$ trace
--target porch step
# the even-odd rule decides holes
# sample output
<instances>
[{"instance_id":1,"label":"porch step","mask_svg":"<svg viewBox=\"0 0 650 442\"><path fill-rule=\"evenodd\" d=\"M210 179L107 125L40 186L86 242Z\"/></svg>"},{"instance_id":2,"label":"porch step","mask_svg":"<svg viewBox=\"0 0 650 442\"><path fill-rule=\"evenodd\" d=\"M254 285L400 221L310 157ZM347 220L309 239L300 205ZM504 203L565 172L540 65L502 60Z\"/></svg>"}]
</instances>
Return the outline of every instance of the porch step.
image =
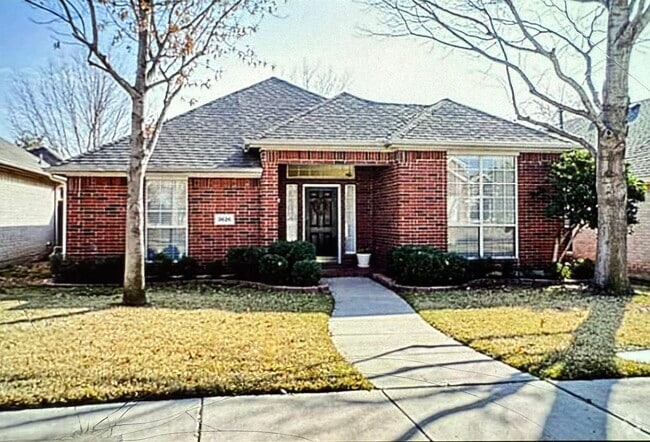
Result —
<instances>
[{"instance_id":1,"label":"porch step","mask_svg":"<svg viewBox=\"0 0 650 442\"><path fill-rule=\"evenodd\" d=\"M323 264L323 277L358 277L356 276L367 277L373 274L373 268L359 268L355 266L348 266L337 264Z\"/></svg>"}]
</instances>

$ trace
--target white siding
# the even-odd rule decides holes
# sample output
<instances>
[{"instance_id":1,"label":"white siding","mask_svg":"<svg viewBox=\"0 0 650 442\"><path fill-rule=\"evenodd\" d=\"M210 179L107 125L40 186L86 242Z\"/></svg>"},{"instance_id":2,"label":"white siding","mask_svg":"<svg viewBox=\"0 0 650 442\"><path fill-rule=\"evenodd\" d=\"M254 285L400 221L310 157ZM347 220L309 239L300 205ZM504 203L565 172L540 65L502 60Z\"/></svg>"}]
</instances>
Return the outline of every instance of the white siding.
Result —
<instances>
[{"instance_id":1,"label":"white siding","mask_svg":"<svg viewBox=\"0 0 650 442\"><path fill-rule=\"evenodd\" d=\"M24 259L44 254L47 250L46 244L54 240L55 198L55 189L54 185L0 170L0 266Z\"/></svg>"}]
</instances>

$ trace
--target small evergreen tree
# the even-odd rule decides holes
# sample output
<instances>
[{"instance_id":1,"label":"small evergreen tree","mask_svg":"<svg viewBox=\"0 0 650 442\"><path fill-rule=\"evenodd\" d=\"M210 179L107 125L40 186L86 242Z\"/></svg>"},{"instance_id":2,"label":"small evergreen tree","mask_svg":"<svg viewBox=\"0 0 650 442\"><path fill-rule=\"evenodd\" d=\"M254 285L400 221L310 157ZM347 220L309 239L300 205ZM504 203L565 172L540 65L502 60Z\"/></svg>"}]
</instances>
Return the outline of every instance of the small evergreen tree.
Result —
<instances>
[{"instance_id":1,"label":"small evergreen tree","mask_svg":"<svg viewBox=\"0 0 650 442\"><path fill-rule=\"evenodd\" d=\"M594 157L587 151L582 149L565 152L558 161L552 164L548 179L550 185L541 192L551 192L551 200L545 212L548 218L562 220L562 226L555 241L554 261L558 262L563 260L577 234L586 227L594 229L598 228L598 199L596 189L596 163ZM627 220L628 226L638 223L637 215L638 203L645 200L644 183L639 179L633 176L626 164L627 200Z\"/></svg>"}]
</instances>

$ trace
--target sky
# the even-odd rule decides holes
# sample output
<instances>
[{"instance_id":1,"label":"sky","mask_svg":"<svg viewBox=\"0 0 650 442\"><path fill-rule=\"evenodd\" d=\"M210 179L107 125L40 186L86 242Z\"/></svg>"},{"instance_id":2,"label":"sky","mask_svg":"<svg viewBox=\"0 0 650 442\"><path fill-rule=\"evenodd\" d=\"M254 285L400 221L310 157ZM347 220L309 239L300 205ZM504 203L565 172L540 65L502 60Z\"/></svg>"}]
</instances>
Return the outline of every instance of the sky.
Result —
<instances>
[{"instance_id":1,"label":"sky","mask_svg":"<svg viewBox=\"0 0 650 442\"><path fill-rule=\"evenodd\" d=\"M224 75L209 90L195 89L187 91L182 99L176 101L169 112L171 117L194 107L274 75L284 78L305 59L311 65L331 66L336 72L349 74L350 82L346 92L368 99L380 101L431 104L445 97L512 120L514 115L508 96L494 68L490 70L484 61L458 53L450 52L410 38L383 38L365 35L360 29L378 26L375 16L360 2L353 0L290 0L278 10L277 17L268 17L263 20L259 32L249 40L260 58L276 68L254 68L235 60L221 59ZM0 0L0 138L15 139L11 130L6 100L6 92L14 76L32 75L52 58L61 56L61 51L54 49L52 32L48 27L34 22L35 12L20 0ZM647 69L650 64L650 50L633 59L630 85L632 101L650 98L650 76Z\"/></svg>"}]
</instances>

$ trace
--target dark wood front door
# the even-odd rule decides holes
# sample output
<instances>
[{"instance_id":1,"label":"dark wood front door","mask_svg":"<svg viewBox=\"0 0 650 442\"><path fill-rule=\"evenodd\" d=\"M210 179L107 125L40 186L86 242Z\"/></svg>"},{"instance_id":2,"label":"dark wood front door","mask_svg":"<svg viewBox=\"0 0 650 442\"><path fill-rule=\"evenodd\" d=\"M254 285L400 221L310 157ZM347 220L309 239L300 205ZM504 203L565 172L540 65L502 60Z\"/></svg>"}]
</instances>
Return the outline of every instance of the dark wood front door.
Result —
<instances>
[{"instance_id":1,"label":"dark wood front door","mask_svg":"<svg viewBox=\"0 0 650 442\"><path fill-rule=\"evenodd\" d=\"M306 240L312 242L316 247L317 256L324 257L338 257L338 189L330 187L322 187L314 188L310 187L305 190L306 198L306 222L305 236Z\"/></svg>"}]
</instances>

